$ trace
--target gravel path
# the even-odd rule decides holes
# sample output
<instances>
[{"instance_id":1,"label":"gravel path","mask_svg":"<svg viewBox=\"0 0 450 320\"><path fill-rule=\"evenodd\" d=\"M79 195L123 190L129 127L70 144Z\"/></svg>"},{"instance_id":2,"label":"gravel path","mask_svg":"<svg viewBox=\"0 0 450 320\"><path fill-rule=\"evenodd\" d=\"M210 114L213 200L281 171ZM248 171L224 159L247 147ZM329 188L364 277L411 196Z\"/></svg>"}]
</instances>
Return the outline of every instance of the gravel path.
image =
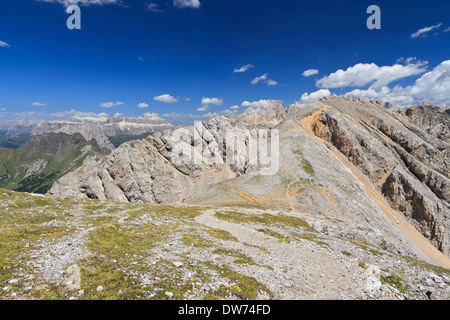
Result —
<instances>
[{"instance_id":1,"label":"gravel path","mask_svg":"<svg viewBox=\"0 0 450 320\"><path fill-rule=\"evenodd\" d=\"M366 271L356 266L350 261L344 259L342 255L336 255L318 245L297 242L287 243L281 242L274 238L242 225L220 220L213 217L215 210L207 210L204 214L196 218L196 221L209 227L226 231L233 235L242 243L260 247L270 253L261 255L257 258L262 259L262 263L269 265L273 268L275 272L258 273L256 269L254 277L265 285L281 299L355 299L363 295L369 279Z\"/></svg>"}]
</instances>

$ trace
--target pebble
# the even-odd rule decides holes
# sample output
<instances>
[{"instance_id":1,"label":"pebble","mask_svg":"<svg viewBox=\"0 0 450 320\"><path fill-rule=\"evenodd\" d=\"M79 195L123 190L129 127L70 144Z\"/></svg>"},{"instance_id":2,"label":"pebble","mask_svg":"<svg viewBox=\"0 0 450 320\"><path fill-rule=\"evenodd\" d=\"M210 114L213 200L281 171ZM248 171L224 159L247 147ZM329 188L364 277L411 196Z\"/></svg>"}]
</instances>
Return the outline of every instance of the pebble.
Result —
<instances>
[{"instance_id":1,"label":"pebble","mask_svg":"<svg viewBox=\"0 0 450 320\"><path fill-rule=\"evenodd\" d=\"M98 286L96 290L98 291L96 292L103 292L103 290L104 290L102 286Z\"/></svg>"},{"instance_id":2,"label":"pebble","mask_svg":"<svg viewBox=\"0 0 450 320\"><path fill-rule=\"evenodd\" d=\"M178 268L183 266L183 263L178 261L176 262L174 262L173 265Z\"/></svg>"},{"instance_id":3,"label":"pebble","mask_svg":"<svg viewBox=\"0 0 450 320\"><path fill-rule=\"evenodd\" d=\"M171 292L165 292L166 296L169 296L167 297L172 298L173 297L173 293Z\"/></svg>"}]
</instances>

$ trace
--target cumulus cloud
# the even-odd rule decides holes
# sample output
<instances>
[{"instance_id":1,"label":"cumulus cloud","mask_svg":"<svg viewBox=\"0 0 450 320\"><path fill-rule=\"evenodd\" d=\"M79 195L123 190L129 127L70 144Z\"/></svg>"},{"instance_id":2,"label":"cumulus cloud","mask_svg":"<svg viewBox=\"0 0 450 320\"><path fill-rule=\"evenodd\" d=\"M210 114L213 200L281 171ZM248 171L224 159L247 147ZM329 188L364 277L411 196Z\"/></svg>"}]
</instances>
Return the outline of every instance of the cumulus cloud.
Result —
<instances>
[{"instance_id":1,"label":"cumulus cloud","mask_svg":"<svg viewBox=\"0 0 450 320\"><path fill-rule=\"evenodd\" d=\"M106 102L100 103L100 106L104 108L110 108L122 105L125 103L118 101L116 102Z\"/></svg>"},{"instance_id":2,"label":"cumulus cloud","mask_svg":"<svg viewBox=\"0 0 450 320\"><path fill-rule=\"evenodd\" d=\"M92 5L101 5L114 4L118 4L122 1L118 0L38 0L36 1L55 3L59 3L67 7L71 5L87 6Z\"/></svg>"},{"instance_id":3,"label":"cumulus cloud","mask_svg":"<svg viewBox=\"0 0 450 320\"><path fill-rule=\"evenodd\" d=\"M148 108L149 106L149 105L143 102L141 103L140 103L136 106L139 106L137 107L143 109L144 108Z\"/></svg>"},{"instance_id":4,"label":"cumulus cloud","mask_svg":"<svg viewBox=\"0 0 450 320\"><path fill-rule=\"evenodd\" d=\"M437 105L444 106L450 104L450 60L446 60L441 63L432 70L424 74L413 83L415 84L405 87L398 85L392 89L386 86L385 86L378 90L372 87L366 90L354 90L350 93L354 95L369 99L388 101L394 104L403 105L408 105L421 100L427 100Z\"/></svg>"},{"instance_id":5,"label":"cumulus cloud","mask_svg":"<svg viewBox=\"0 0 450 320\"><path fill-rule=\"evenodd\" d=\"M201 5L200 0L174 0L172 4L176 7L183 8L191 8L198 9Z\"/></svg>"},{"instance_id":6,"label":"cumulus cloud","mask_svg":"<svg viewBox=\"0 0 450 320\"><path fill-rule=\"evenodd\" d=\"M203 97L202 100L201 104L204 105L211 105L209 104L217 105L219 106L223 104L223 99L221 98L209 98Z\"/></svg>"},{"instance_id":7,"label":"cumulus cloud","mask_svg":"<svg viewBox=\"0 0 450 320\"><path fill-rule=\"evenodd\" d=\"M232 110L236 110L240 108L240 106L236 105L233 106L229 108Z\"/></svg>"},{"instance_id":8,"label":"cumulus cloud","mask_svg":"<svg viewBox=\"0 0 450 320\"><path fill-rule=\"evenodd\" d=\"M319 74L319 70L314 69L310 69L305 71L301 74L305 77L308 77Z\"/></svg>"},{"instance_id":9,"label":"cumulus cloud","mask_svg":"<svg viewBox=\"0 0 450 320\"><path fill-rule=\"evenodd\" d=\"M392 66L386 66L378 67L375 63L367 64L359 63L352 67L350 67L345 71L341 69L317 81L316 86L320 88L331 89L329 88L361 87L373 83L373 87L377 89L381 88L394 81L411 76L421 74L427 71L426 66L428 62L424 62L416 59L407 59L405 64L395 64Z\"/></svg>"},{"instance_id":10,"label":"cumulus cloud","mask_svg":"<svg viewBox=\"0 0 450 320\"><path fill-rule=\"evenodd\" d=\"M147 3L145 4L145 8L149 11L154 12L163 13L164 11L160 9L158 5L156 3L150 2L152 3Z\"/></svg>"},{"instance_id":11,"label":"cumulus cloud","mask_svg":"<svg viewBox=\"0 0 450 320\"><path fill-rule=\"evenodd\" d=\"M414 39L415 38L417 38L421 36L425 36L426 34L427 33L432 31L436 29L439 29L442 25L442 23L439 23L439 24L423 28L412 34L410 37Z\"/></svg>"},{"instance_id":12,"label":"cumulus cloud","mask_svg":"<svg viewBox=\"0 0 450 320\"><path fill-rule=\"evenodd\" d=\"M234 73L243 73L248 71L249 69L254 67L254 66L250 64L246 64L248 65L245 65L240 68L234 69Z\"/></svg>"},{"instance_id":13,"label":"cumulus cloud","mask_svg":"<svg viewBox=\"0 0 450 320\"><path fill-rule=\"evenodd\" d=\"M154 100L159 102L168 103L177 103L179 100L176 98L168 94L164 94L159 96L154 97Z\"/></svg>"},{"instance_id":14,"label":"cumulus cloud","mask_svg":"<svg viewBox=\"0 0 450 320\"><path fill-rule=\"evenodd\" d=\"M310 93L305 93L301 96L300 101L297 102L300 104L307 104L315 101L320 99L331 95L331 92L327 89L321 89L317 91Z\"/></svg>"},{"instance_id":15,"label":"cumulus cloud","mask_svg":"<svg viewBox=\"0 0 450 320\"><path fill-rule=\"evenodd\" d=\"M259 77L257 77L251 81L251 84L254 85L259 84L257 83L263 82L267 84L269 86L274 86L278 85L278 82L274 81L276 80L268 79L268 73L265 74Z\"/></svg>"},{"instance_id":16,"label":"cumulus cloud","mask_svg":"<svg viewBox=\"0 0 450 320\"><path fill-rule=\"evenodd\" d=\"M10 47L10 45L8 43L1 41L0 42L0 47Z\"/></svg>"},{"instance_id":17,"label":"cumulus cloud","mask_svg":"<svg viewBox=\"0 0 450 320\"><path fill-rule=\"evenodd\" d=\"M264 81L268 79L268 75L267 73L259 77L257 77L251 81L252 86L253 85L257 85L256 84L262 81Z\"/></svg>"},{"instance_id":18,"label":"cumulus cloud","mask_svg":"<svg viewBox=\"0 0 450 320\"><path fill-rule=\"evenodd\" d=\"M245 101L240 105L243 107L249 107L257 109L258 108L262 108L267 106L273 102L275 100L268 100L262 99L258 101L249 102L251 101Z\"/></svg>"},{"instance_id":19,"label":"cumulus cloud","mask_svg":"<svg viewBox=\"0 0 450 320\"><path fill-rule=\"evenodd\" d=\"M32 103L33 106L38 107L46 106L48 104L46 104L39 102L36 102Z\"/></svg>"},{"instance_id":20,"label":"cumulus cloud","mask_svg":"<svg viewBox=\"0 0 450 320\"><path fill-rule=\"evenodd\" d=\"M204 106L196 109L198 110L196 111L203 112L209 109L209 106L207 105Z\"/></svg>"}]
</instances>

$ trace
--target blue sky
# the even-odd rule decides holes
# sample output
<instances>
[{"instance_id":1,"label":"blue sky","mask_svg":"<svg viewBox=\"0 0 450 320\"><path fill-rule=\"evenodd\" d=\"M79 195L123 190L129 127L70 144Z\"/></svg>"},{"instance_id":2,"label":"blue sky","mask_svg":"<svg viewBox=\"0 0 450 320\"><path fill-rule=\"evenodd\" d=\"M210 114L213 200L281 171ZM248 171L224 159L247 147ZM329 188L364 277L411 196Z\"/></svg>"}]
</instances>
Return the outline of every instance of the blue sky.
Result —
<instances>
[{"instance_id":1,"label":"blue sky","mask_svg":"<svg viewBox=\"0 0 450 320\"><path fill-rule=\"evenodd\" d=\"M262 105L266 99L282 100L285 106L295 103L304 104L324 95L352 93L368 98L380 98L404 105L427 99L442 106L450 103L450 2L442 0L376 1L225 0L93 0L105 5L83 5L90 0L77 0L81 10L81 30L69 30L66 26L65 2L70 0L16 0L0 2L0 119L13 119L30 117L55 119L77 114L99 114L135 116L148 112L164 115L173 113L189 120L203 115L242 111L248 106ZM367 6L377 4L381 8L382 30L369 30L366 26Z\"/></svg>"}]
</instances>

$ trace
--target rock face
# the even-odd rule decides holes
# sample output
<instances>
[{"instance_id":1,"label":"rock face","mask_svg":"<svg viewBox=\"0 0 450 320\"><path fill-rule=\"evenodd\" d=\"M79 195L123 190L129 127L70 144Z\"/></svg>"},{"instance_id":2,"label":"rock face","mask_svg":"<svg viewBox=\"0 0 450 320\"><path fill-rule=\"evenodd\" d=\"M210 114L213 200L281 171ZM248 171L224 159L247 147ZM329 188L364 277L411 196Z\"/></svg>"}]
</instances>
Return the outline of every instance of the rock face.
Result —
<instances>
[{"instance_id":1,"label":"rock face","mask_svg":"<svg viewBox=\"0 0 450 320\"><path fill-rule=\"evenodd\" d=\"M383 110L380 104L366 101L353 101L349 104L347 99L327 98L322 100L323 108L313 119L312 126L315 135L328 143L338 150L372 182L388 201L392 208L403 213L413 225L443 253L448 254L450 223L450 182L449 178L450 166L449 158L450 146L446 140L449 117L437 107L422 105L413 107L401 113L399 118Z\"/></svg>"},{"instance_id":2,"label":"rock face","mask_svg":"<svg viewBox=\"0 0 450 320\"><path fill-rule=\"evenodd\" d=\"M271 125L276 125L285 119L287 115L285 110L280 101L274 101L269 102L266 106L257 108L248 108L244 113L240 115L240 119L247 124L252 125L260 124Z\"/></svg>"},{"instance_id":3,"label":"rock face","mask_svg":"<svg viewBox=\"0 0 450 320\"><path fill-rule=\"evenodd\" d=\"M216 118L195 127L187 126L160 132L144 140L126 143L99 162L89 158L82 167L68 174L54 184L49 193L55 195L70 195L127 202L154 203L185 203L199 205L252 205L322 215L340 219L351 225L358 225L360 231L350 236L337 228L326 230L361 242L368 241L395 252L421 252L423 258L436 248L448 256L450 223L450 198L448 124L449 116L436 107L426 105L416 106L404 111L386 108L382 103L366 101L350 96L342 98L329 97L302 108L289 107L288 114L278 102L260 110L250 109L236 119L222 117ZM272 137L271 142L278 141L279 168L270 175L264 174L265 167L244 154L252 154L252 139L265 135L258 130L265 127L279 131L279 141ZM228 133L239 138L237 144L226 138Z\"/></svg>"},{"instance_id":4,"label":"rock face","mask_svg":"<svg viewBox=\"0 0 450 320\"><path fill-rule=\"evenodd\" d=\"M258 133L254 130L250 132L244 124L238 121L222 117L194 126L186 126L157 133L144 140L129 142L114 150L110 155L100 162L89 158L82 167L70 173L53 185L49 193L56 195L75 195L98 199L106 199L124 202L157 203L166 203L181 202L190 195L209 185L232 179L252 171L256 167L247 161L243 154L248 152L248 146L245 141ZM232 137L236 137L237 145L226 144L227 134Z\"/></svg>"}]
</instances>

